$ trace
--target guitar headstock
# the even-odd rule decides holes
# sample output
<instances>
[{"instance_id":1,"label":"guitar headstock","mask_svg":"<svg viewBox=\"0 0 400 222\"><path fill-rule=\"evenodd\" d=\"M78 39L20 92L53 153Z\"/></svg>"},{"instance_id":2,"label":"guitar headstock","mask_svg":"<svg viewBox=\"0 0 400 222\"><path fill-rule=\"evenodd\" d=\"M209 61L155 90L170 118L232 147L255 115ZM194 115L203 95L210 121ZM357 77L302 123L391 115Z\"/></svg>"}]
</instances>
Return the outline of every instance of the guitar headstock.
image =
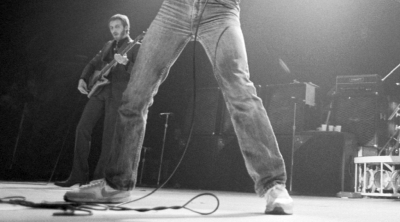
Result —
<instances>
[{"instance_id":1,"label":"guitar headstock","mask_svg":"<svg viewBox=\"0 0 400 222\"><path fill-rule=\"evenodd\" d=\"M144 30L142 33L137 36L134 40L134 42L141 43L141 42L143 39L146 33Z\"/></svg>"}]
</instances>

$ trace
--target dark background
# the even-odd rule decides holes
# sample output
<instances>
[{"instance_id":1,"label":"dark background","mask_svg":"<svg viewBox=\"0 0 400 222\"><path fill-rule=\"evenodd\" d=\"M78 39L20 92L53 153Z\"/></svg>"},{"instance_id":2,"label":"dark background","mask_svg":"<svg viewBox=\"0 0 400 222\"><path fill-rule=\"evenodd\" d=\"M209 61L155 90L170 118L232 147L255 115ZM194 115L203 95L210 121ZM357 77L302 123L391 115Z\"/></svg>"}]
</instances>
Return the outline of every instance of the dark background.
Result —
<instances>
[{"instance_id":1,"label":"dark background","mask_svg":"<svg viewBox=\"0 0 400 222\"><path fill-rule=\"evenodd\" d=\"M126 14L131 20L131 37L134 38L148 27L160 7L162 0L86 0L82 1L60 0L10 1L1 1L1 87L0 180L36 180L61 179L68 176L72 160L75 128L86 100L76 89L79 76L84 66L111 37L107 24L109 17L117 13ZM284 84L297 80L301 82L311 82L321 87L317 90L319 106L323 107L327 104L326 94L335 84L335 77L340 75L378 74L384 76L400 63L400 2L391 0L242 0L241 18L248 54L252 81L257 85ZM166 148L166 159L171 160L181 149L179 144L180 130L184 128L188 93L192 86L192 43L190 43L172 68L169 77L161 87L150 110L148 127L144 146L149 147L147 156L155 161L160 155L165 118L159 116L159 112L171 112L175 114L170 120ZM197 52L197 88L217 87L210 64L203 50L200 46ZM399 90L395 83L400 81L400 70L396 70L384 83L386 94L396 98ZM91 164L94 164L99 151L100 139L95 139ZM292 73L286 73L279 65L279 58L286 62ZM101 134L101 124L96 128L94 137L99 138Z\"/></svg>"}]
</instances>

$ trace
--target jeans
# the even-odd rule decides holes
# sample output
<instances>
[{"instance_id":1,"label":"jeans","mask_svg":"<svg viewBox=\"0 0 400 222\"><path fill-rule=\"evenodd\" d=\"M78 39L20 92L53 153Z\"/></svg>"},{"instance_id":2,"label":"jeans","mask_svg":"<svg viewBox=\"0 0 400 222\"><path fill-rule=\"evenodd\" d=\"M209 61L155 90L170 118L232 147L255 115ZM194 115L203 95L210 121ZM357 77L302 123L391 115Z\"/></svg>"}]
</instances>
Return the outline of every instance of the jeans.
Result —
<instances>
[{"instance_id":1,"label":"jeans","mask_svg":"<svg viewBox=\"0 0 400 222\"><path fill-rule=\"evenodd\" d=\"M198 40L204 48L213 68L214 73L226 103L235 130L248 172L255 183L255 191L259 196L263 196L267 190L276 184L286 184L286 172L284 162L268 117L261 100L256 94L256 90L253 84L249 79L249 70L244 40L239 19L239 0L209 0L201 20L198 32ZM162 5L156 17L150 26L140 48L127 88L124 92L116 126L116 130L112 145L112 151L106 172L106 181L111 187L121 190L131 190L135 186L140 155L145 132L148 109L151 105L160 85L166 78L170 69L188 42L194 40L194 36L201 12L205 4L205 0L165 0Z\"/></svg>"}]
</instances>

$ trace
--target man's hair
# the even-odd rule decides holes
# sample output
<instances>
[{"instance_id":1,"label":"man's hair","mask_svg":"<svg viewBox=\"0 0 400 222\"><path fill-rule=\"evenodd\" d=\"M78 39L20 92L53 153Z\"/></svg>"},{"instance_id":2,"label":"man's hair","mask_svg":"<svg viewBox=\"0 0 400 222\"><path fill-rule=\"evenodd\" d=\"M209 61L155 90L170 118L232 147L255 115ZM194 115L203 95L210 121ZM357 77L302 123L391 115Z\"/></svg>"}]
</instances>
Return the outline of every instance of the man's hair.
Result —
<instances>
[{"instance_id":1,"label":"man's hair","mask_svg":"<svg viewBox=\"0 0 400 222\"><path fill-rule=\"evenodd\" d=\"M117 15L113 15L109 20L109 24L112 21L116 20L120 20L122 23L122 25L126 28L127 32L127 34L129 34L130 26L129 18L125 15L119 14L115 14Z\"/></svg>"}]
</instances>

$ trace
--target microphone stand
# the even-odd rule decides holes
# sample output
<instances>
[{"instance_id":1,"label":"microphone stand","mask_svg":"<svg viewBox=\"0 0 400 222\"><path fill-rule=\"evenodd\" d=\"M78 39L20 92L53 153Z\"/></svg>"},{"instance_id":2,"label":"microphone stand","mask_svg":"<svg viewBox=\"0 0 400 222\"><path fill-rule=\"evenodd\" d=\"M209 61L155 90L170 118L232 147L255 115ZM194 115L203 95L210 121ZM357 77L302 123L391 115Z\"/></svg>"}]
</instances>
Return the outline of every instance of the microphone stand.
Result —
<instances>
[{"instance_id":1,"label":"microphone stand","mask_svg":"<svg viewBox=\"0 0 400 222\"><path fill-rule=\"evenodd\" d=\"M166 116L166 120L165 125L163 139L161 155L160 160L159 171L158 175L157 186L159 185L160 181L161 172L162 168L163 160L164 150L165 146L166 136L168 125L169 115L173 114L171 113L162 113L159 115L164 115Z\"/></svg>"},{"instance_id":2,"label":"microphone stand","mask_svg":"<svg viewBox=\"0 0 400 222\"><path fill-rule=\"evenodd\" d=\"M294 97L290 98L293 99L294 103L293 121L292 132L292 138L291 153L291 157L290 174L290 178L289 191L292 192L293 182L293 175L294 157L295 140L296 128L296 121L297 105L296 98Z\"/></svg>"},{"instance_id":3,"label":"microphone stand","mask_svg":"<svg viewBox=\"0 0 400 222\"><path fill-rule=\"evenodd\" d=\"M146 159L146 155L147 147L144 147L143 145L143 152L144 150L143 157L141 167L141 173L139 183L140 185L144 185L142 183L142 181L144 170Z\"/></svg>"},{"instance_id":4,"label":"microphone stand","mask_svg":"<svg viewBox=\"0 0 400 222\"><path fill-rule=\"evenodd\" d=\"M388 73L385 77L381 79L381 81L385 81L385 79L389 77L396 69L400 67L400 64L398 64L395 68Z\"/></svg>"}]
</instances>

